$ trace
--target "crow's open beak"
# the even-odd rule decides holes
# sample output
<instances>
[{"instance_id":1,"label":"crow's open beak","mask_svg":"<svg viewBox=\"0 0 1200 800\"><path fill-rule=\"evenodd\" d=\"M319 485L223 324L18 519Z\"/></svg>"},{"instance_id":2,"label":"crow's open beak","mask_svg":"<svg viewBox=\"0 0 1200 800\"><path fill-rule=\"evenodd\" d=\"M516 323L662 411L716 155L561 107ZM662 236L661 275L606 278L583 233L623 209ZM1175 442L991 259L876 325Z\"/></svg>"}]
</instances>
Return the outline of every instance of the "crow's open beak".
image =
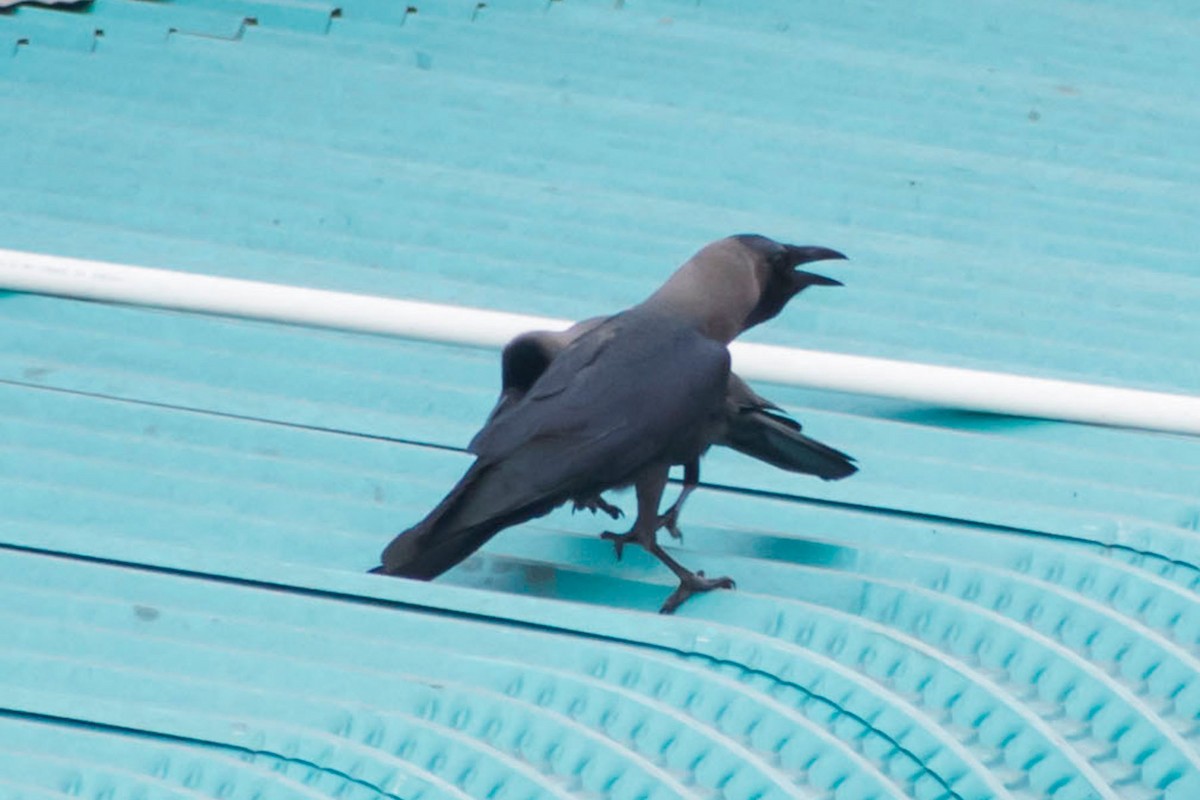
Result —
<instances>
[{"instance_id":1,"label":"crow's open beak","mask_svg":"<svg viewBox=\"0 0 1200 800\"><path fill-rule=\"evenodd\" d=\"M829 260L845 260L847 256L837 251L825 247L785 245L789 261L793 267L808 263ZM842 286L842 282L823 276L794 268L791 276L794 290L798 292L806 287L815 285L826 286Z\"/></svg>"}]
</instances>

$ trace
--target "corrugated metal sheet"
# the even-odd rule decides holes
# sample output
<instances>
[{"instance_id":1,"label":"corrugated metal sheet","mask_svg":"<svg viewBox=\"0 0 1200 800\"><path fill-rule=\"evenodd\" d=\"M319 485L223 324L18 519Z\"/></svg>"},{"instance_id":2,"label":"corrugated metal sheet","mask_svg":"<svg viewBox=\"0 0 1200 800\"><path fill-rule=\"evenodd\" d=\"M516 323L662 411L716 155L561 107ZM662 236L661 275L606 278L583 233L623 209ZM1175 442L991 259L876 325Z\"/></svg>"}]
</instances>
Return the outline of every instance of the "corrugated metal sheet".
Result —
<instances>
[{"instance_id":1,"label":"corrugated metal sheet","mask_svg":"<svg viewBox=\"0 0 1200 800\"><path fill-rule=\"evenodd\" d=\"M974 415L865 398L764 386L816 436L858 456L863 472L842 484L806 481L727 453L712 453L684 522L687 564L736 576L739 590L695 599L669 620L651 613L669 589L667 574L636 552L617 565L595 519L561 512L498 537L476 558L429 586L362 575L389 537L436 501L468 462L460 451L495 398L495 353L13 294L0 295L0 661L0 797L838 797L1192 798L1200 791L1200 446L1195 439ZM84 13L24 6L0 17L1 246L561 316L588 316L635 302L702 242L742 229L840 248L853 260L833 268L849 288L807 295L751 338L787 344L1200 393L1198 123L1200 14L1176 3L835 4L540 1L438 4L98 0Z\"/></svg>"}]
</instances>

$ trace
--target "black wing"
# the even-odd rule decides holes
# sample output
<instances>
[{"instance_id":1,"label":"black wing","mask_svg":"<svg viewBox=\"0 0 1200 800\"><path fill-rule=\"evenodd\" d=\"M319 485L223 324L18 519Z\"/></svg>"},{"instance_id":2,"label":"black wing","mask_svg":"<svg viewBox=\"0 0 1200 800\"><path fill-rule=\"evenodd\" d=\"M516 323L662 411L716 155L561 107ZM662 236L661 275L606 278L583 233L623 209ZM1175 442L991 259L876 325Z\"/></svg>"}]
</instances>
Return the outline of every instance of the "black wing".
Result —
<instances>
[{"instance_id":1,"label":"black wing","mask_svg":"<svg viewBox=\"0 0 1200 800\"><path fill-rule=\"evenodd\" d=\"M730 378L726 415L726 425L722 438L718 443L785 470L817 476L825 480L838 480L854 474L857 470L852 457L802 434L800 423L784 414L779 407L759 395L735 375Z\"/></svg>"},{"instance_id":2,"label":"black wing","mask_svg":"<svg viewBox=\"0 0 1200 800\"><path fill-rule=\"evenodd\" d=\"M501 357L501 393L485 424L484 428L519 402L544 373L551 363L569 344L606 321L606 317L595 317L580 322L565 331L530 331L513 338L503 349ZM468 445L468 451L475 454L478 435Z\"/></svg>"},{"instance_id":3,"label":"black wing","mask_svg":"<svg viewBox=\"0 0 1200 800\"><path fill-rule=\"evenodd\" d=\"M572 497L592 495L633 482L638 473L652 464L676 463L699 455L724 405L730 358L724 347L671 320L623 315L605 322L564 349L523 397L490 421L472 442L478 459L461 481L427 518L395 539L384 552L384 572L429 579L457 564L503 528L543 515Z\"/></svg>"}]
</instances>

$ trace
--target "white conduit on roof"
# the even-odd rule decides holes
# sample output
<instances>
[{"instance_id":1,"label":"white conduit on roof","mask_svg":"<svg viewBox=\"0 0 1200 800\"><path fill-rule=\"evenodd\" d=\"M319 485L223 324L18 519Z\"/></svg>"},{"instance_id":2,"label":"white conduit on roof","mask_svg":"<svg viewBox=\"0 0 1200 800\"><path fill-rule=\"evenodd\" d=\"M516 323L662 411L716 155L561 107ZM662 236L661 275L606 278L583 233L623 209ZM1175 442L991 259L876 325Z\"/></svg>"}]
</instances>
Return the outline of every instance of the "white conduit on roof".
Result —
<instances>
[{"instance_id":1,"label":"white conduit on roof","mask_svg":"<svg viewBox=\"0 0 1200 800\"><path fill-rule=\"evenodd\" d=\"M164 308L468 345L499 347L519 333L535 329L561 329L573 324L568 320L525 315L123 265L0 249L0 288L85 299ZM733 343L734 369L749 379L907 400L948 408L1200 435L1200 397L1172 394L748 343Z\"/></svg>"}]
</instances>

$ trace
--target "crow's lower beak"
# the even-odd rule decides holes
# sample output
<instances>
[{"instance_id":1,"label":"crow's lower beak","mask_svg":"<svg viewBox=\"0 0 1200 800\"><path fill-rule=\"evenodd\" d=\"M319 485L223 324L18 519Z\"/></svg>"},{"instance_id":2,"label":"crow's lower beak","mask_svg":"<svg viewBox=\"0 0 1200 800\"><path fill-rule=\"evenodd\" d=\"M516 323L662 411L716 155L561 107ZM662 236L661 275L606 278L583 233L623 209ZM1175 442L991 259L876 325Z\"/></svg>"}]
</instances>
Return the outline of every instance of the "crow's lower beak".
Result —
<instances>
[{"instance_id":1,"label":"crow's lower beak","mask_svg":"<svg viewBox=\"0 0 1200 800\"><path fill-rule=\"evenodd\" d=\"M794 268L806 263L829 260L843 260L847 257L839 252L825 247L785 245L789 261ZM843 286L841 282L824 276L798 269L793 269L791 276L793 290L798 292L809 286L817 285L822 286Z\"/></svg>"},{"instance_id":2,"label":"crow's lower beak","mask_svg":"<svg viewBox=\"0 0 1200 800\"><path fill-rule=\"evenodd\" d=\"M838 280L801 270L794 270L791 274L792 284L797 292L809 286L843 286L844 284Z\"/></svg>"}]
</instances>

